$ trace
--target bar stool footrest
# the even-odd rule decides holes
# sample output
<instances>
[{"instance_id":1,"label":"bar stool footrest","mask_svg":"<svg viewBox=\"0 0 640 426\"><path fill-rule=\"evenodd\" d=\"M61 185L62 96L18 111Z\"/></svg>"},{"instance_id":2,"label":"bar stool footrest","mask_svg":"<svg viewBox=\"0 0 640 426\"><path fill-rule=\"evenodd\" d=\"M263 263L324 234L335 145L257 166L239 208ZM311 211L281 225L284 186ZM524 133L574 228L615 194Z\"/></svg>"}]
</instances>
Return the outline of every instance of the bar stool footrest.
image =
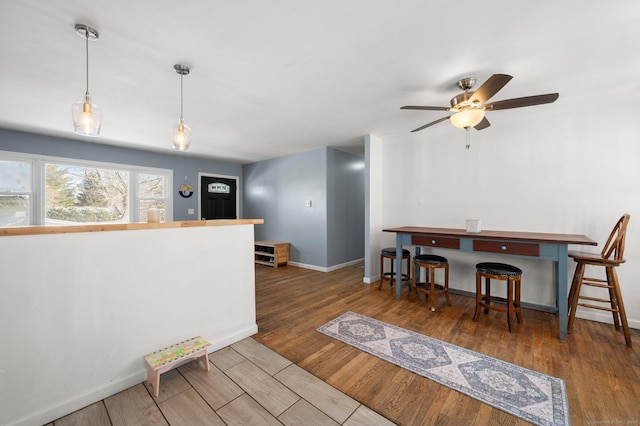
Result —
<instances>
[{"instance_id":1,"label":"bar stool footrest","mask_svg":"<svg viewBox=\"0 0 640 426\"><path fill-rule=\"evenodd\" d=\"M619 311L620 310L608 307L605 307L587 304L582 303L578 303L578 306L595 309L608 311L610 312L614 312L618 313ZM607 302L609 301L604 301Z\"/></svg>"},{"instance_id":2,"label":"bar stool footrest","mask_svg":"<svg viewBox=\"0 0 640 426\"><path fill-rule=\"evenodd\" d=\"M503 297L495 296L490 296L483 295L481 304L480 302L480 307L487 309L493 310L499 312L508 312L508 299ZM516 310L521 307L519 303L515 302L514 301L513 305ZM504 304L506 307L496 306L491 302L497 303Z\"/></svg>"},{"instance_id":3,"label":"bar stool footrest","mask_svg":"<svg viewBox=\"0 0 640 426\"><path fill-rule=\"evenodd\" d=\"M427 285L427 283L422 282L420 283L416 283L416 287L417 289L430 290L430 284ZM435 284L434 287L436 291L445 291L445 286L440 284Z\"/></svg>"}]
</instances>

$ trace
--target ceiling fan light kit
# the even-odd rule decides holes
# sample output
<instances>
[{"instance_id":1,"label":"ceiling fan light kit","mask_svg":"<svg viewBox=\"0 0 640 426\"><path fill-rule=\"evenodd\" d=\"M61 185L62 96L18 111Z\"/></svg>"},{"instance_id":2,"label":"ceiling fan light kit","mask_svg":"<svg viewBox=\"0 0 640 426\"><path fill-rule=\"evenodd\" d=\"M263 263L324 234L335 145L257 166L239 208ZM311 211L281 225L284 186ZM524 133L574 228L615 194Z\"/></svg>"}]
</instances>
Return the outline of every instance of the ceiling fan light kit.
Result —
<instances>
[{"instance_id":1,"label":"ceiling fan light kit","mask_svg":"<svg viewBox=\"0 0 640 426\"><path fill-rule=\"evenodd\" d=\"M499 110L531 106L555 102L559 98L559 93L554 93L516 98L488 103L486 102L506 85L514 77L504 74L494 74L475 91L471 91L477 80L472 77L462 79L456 83L463 92L453 97L450 101L450 107L432 106L404 106L400 109L442 111L448 111L454 114L441 118L411 131L416 132L444 121L449 120L455 127L467 129L467 148L469 147L468 138L468 132L471 127L480 130L490 127L490 123L485 116L485 112Z\"/></svg>"},{"instance_id":2,"label":"ceiling fan light kit","mask_svg":"<svg viewBox=\"0 0 640 426\"><path fill-rule=\"evenodd\" d=\"M455 113L449 118L451 122L455 127L460 128L466 128L473 127L480 123L483 119L485 115L485 111L482 109L470 108Z\"/></svg>"},{"instance_id":3,"label":"ceiling fan light kit","mask_svg":"<svg viewBox=\"0 0 640 426\"><path fill-rule=\"evenodd\" d=\"M98 40L99 36L98 31L84 24L75 24L75 30L78 35L85 39L86 57L86 89L84 97L82 101L77 102L72 105L72 115L74 126L74 132L78 134L89 136L98 136L100 132L101 120L101 108L91 102L91 97L89 93L89 53L88 44L90 40Z\"/></svg>"}]
</instances>

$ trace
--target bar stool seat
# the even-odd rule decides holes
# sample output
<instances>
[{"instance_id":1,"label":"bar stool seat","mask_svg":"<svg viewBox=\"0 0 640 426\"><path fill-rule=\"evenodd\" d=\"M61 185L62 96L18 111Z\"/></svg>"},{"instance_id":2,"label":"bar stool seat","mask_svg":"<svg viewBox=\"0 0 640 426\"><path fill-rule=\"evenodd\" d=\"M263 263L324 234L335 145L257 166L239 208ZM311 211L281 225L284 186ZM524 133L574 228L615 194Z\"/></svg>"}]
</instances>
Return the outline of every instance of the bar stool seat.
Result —
<instances>
[{"instance_id":1,"label":"bar stool seat","mask_svg":"<svg viewBox=\"0 0 640 426\"><path fill-rule=\"evenodd\" d=\"M511 333L512 329L511 324L514 312L519 323L523 322L520 302L522 269L508 264L489 262L483 262L476 265L476 309L473 321L478 321L480 312L483 307L485 315L490 310L507 313L508 326ZM507 295L506 299L501 297L491 296L491 279L505 281L507 285ZM485 277L485 295L482 294L482 278ZM505 303L506 307L496 305L490 302Z\"/></svg>"},{"instance_id":2,"label":"bar stool seat","mask_svg":"<svg viewBox=\"0 0 640 426\"><path fill-rule=\"evenodd\" d=\"M396 254L396 249L392 247L388 248L382 248L380 256L380 271L379 290L381 289L384 280L389 279L390 281L390 286L393 286L395 282L395 271L394 273ZM410 262L411 256L410 251L404 248L403 251L402 260L406 260L406 268L407 272L401 274L402 280L410 280L411 274ZM384 272L384 259L390 259L391 267L390 272Z\"/></svg>"},{"instance_id":3,"label":"bar stool seat","mask_svg":"<svg viewBox=\"0 0 640 426\"><path fill-rule=\"evenodd\" d=\"M419 292L428 296L430 301L430 311L435 312L434 301L437 296L444 295L448 306L451 306L448 290L449 286L449 267L448 260L444 257L431 254L423 254L414 256L413 261L413 265L415 269L411 282L411 288L412 298ZM438 269L444 269L444 285L435 284L435 271ZM419 268L425 268L427 272L425 278L426 282L416 282L416 278L419 274Z\"/></svg>"}]
</instances>

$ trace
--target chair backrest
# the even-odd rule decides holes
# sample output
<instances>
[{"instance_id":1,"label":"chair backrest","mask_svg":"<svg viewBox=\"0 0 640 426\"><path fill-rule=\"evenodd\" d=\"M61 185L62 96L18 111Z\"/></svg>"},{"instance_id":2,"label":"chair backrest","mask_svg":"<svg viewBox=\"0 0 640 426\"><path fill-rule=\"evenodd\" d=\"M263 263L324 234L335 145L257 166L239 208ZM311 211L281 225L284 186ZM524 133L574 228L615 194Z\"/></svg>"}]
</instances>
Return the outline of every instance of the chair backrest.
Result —
<instances>
[{"instance_id":1,"label":"chair backrest","mask_svg":"<svg viewBox=\"0 0 640 426\"><path fill-rule=\"evenodd\" d=\"M630 218L630 214L624 214L619 220L613 229L603 249L601 254L603 258L608 259L613 255L613 260L619 261L623 260L627 226Z\"/></svg>"}]
</instances>

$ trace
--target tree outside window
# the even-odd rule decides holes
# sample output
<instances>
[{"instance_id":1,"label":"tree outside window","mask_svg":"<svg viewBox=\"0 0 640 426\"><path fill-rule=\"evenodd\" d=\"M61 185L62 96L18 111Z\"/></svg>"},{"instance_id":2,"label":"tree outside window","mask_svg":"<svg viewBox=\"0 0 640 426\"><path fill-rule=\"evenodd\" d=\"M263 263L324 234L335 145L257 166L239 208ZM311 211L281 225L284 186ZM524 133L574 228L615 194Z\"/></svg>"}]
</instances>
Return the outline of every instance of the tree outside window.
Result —
<instances>
[{"instance_id":1,"label":"tree outside window","mask_svg":"<svg viewBox=\"0 0 640 426\"><path fill-rule=\"evenodd\" d=\"M167 194L166 187L166 178L164 175L152 174L146 174L140 173L138 176L138 198L139 220L143 222L146 221L147 213L150 208L155 208L159 210L160 214L159 221L165 221L166 198Z\"/></svg>"},{"instance_id":2,"label":"tree outside window","mask_svg":"<svg viewBox=\"0 0 640 426\"><path fill-rule=\"evenodd\" d=\"M129 172L104 168L82 167L48 163L45 166L45 225L77 223L128 222Z\"/></svg>"}]
</instances>

